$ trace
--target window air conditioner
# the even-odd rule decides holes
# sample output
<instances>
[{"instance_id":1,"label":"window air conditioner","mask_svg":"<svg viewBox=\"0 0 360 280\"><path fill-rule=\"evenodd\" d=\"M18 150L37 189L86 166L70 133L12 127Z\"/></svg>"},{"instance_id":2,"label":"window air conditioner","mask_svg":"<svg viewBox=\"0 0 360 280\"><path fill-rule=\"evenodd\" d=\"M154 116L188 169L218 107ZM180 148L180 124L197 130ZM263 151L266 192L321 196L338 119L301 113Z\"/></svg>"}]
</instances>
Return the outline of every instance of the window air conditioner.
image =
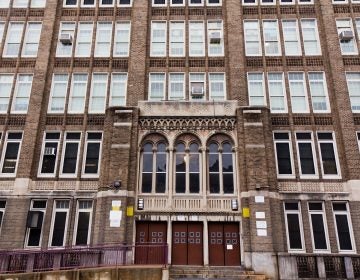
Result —
<instances>
[{"instance_id":1,"label":"window air conditioner","mask_svg":"<svg viewBox=\"0 0 360 280\"><path fill-rule=\"evenodd\" d=\"M194 97L200 97L204 95L204 86L201 84L194 84L196 85L192 85L191 90L191 95Z\"/></svg>"},{"instance_id":2,"label":"window air conditioner","mask_svg":"<svg viewBox=\"0 0 360 280\"><path fill-rule=\"evenodd\" d=\"M29 229L30 228L38 229L42 227L43 215L45 214L41 211L29 211L28 213L26 225Z\"/></svg>"},{"instance_id":3,"label":"window air conditioner","mask_svg":"<svg viewBox=\"0 0 360 280\"><path fill-rule=\"evenodd\" d=\"M339 35L341 41L346 42L352 40L354 37L353 31L349 30L345 31L342 31Z\"/></svg>"},{"instance_id":4,"label":"window air conditioner","mask_svg":"<svg viewBox=\"0 0 360 280\"><path fill-rule=\"evenodd\" d=\"M213 44L220 44L221 42L221 32L219 31L213 31L215 32L211 32L209 35L210 39L210 43Z\"/></svg>"},{"instance_id":5,"label":"window air conditioner","mask_svg":"<svg viewBox=\"0 0 360 280\"><path fill-rule=\"evenodd\" d=\"M55 156L56 154L56 149L52 147L46 147L44 150L44 155L51 156Z\"/></svg>"},{"instance_id":6,"label":"window air conditioner","mask_svg":"<svg viewBox=\"0 0 360 280\"><path fill-rule=\"evenodd\" d=\"M72 35L67 33L62 34L60 35L60 39L59 39L62 44L65 45L71 45L73 41Z\"/></svg>"}]
</instances>

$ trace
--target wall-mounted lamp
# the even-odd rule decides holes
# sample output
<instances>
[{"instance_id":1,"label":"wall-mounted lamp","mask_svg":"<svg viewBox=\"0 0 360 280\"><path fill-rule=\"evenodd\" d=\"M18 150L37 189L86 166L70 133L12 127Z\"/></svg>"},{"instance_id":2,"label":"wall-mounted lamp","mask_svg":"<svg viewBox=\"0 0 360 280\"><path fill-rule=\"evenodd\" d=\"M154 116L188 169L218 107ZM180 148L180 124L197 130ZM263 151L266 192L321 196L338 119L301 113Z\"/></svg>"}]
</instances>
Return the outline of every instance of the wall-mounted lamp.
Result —
<instances>
[{"instance_id":1,"label":"wall-mounted lamp","mask_svg":"<svg viewBox=\"0 0 360 280\"><path fill-rule=\"evenodd\" d=\"M237 211L239 209L238 200L236 199L232 199L231 204L232 211Z\"/></svg>"},{"instance_id":2,"label":"wall-mounted lamp","mask_svg":"<svg viewBox=\"0 0 360 280\"><path fill-rule=\"evenodd\" d=\"M104 186L99 189L99 191L114 190L118 190L120 189L122 184L121 180L116 180L114 181L108 185Z\"/></svg>"},{"instance_id":3,"label":"wall-mounted lamp","mask_svg":"<svg viewBox=\"0 0 360 280\"><path fill-rule=\"evenodd\" d=\"M140 210L144 210L144 199L143 198L139 198L138 200L137 209Z\"/></svg>"}]
</instances>

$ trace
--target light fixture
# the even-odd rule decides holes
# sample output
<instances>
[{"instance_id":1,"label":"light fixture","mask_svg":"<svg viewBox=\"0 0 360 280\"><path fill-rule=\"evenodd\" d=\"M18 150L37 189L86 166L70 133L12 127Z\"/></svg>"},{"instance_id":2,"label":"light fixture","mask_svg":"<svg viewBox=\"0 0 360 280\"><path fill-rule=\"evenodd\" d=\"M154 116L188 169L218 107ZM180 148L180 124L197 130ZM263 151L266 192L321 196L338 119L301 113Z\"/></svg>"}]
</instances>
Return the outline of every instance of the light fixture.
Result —
<instances>
[{"instance_id":1,"label":"light fixture","mask_svg":"<svg viewBox=\"0 0 360 280\"><path fill-rule=\"evenodd\" d=\"M115 180L113 183L114 188L116 189L120 189L121 187L121 181L119 180Z\"/></svg>"},{"instance_id":2,"label":"light fixture","mask_svg":"<svg viewBox=\"0 0 360 280\"><path fill-rule=\"evenodd\" d=\"M140 210L144 210L144 199L143 198L139 198L138 200L137 209Z\"/></svg>"},{"instance_id":3,"label":"light fixture","mask_svg":"<svg viewBox=\"0 0 360 280\"><path fill-rule=\"evenodd\" d=\"M238 200L236 199L232 199L231 203L231 207L233 211L237 211L239 209Z\"/></svg>"}]
</instances>

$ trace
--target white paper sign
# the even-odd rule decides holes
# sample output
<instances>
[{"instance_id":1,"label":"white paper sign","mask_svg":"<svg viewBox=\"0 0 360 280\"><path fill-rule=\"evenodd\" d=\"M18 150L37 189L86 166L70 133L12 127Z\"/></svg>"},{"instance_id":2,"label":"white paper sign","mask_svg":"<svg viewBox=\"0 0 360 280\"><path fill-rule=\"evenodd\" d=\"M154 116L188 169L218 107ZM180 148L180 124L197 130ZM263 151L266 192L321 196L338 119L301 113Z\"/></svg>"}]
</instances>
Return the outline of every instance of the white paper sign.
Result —
<instances>
[{"instance_id":1,"label":"white paper sign","mask_svg":"<svg viewBox=\"0 0 360 280\"><path fill-rule=\"evenodd\" d=\"M257 236L267 236L267 230L265 229L258 229L257 232Z\"/></svg>"},{"instance_id":2,"label":"white paper sign","mask_svg":"<svg viewBox=\"0 0 360 280\"><path fill-rule=\"evenodd\" d=\"M120 227L121 225L121 220L110 220L110 227Z\"/></svg>"},{"instance_id":3,"label":"white paper sign","mask_svg":"<svg viewBox=\"0 0 360 280\"><path fill-rule=\"evenodd\" d=\"M267 227L267 222L265 221L256 221L256 228L259 229L266 229Z\"/></svg>"},{"instance_id":4,"label":"white paper sign","mask_svg":"<svg viewBox=\"0 0 360 280\"><path fill-rule=\"evenodd\" d=\"M121 220L122 218L122 211L110 211L110 214L109 219L112 220Z\"/></svg>"},{"instance_id":5,"label":"white paper sign","mask_svg":"<svg viewBox=\"0 0 360 280\"><path fill-rule=\"evenodd\" d=\"M256 219L265 219L265 212L256 212Z\"/></svg>"},{"instance_id":6,"label":"white paper sign","mask_svg":"<svg viewBox=\"0 0 360 280\"><path fill-rule=\"evenodd\" d=\"M233 250L233 245L231 244L227 244L227 250Z\"/></svg>"},{"instance_id":7,"label":"white paper sign","mask_svg":"<svg viewBox=\"0 0 360 280\"><path fill-rule=\"evenodd\" d=\"M113 202L112 200L112 206L115 207L121 207L121 200L117 201L118 200L114 200Z\"/></svg>"},{"instance_id":8,"label":"white paper sign","mask_svg":"<svg viewBox=\"0 0 360 280\"><path fill-rule=\"evenodd\" d=\"M264 196L255 196L255 202L258 203L264 203Z\"/></svg>"}]
</instances>

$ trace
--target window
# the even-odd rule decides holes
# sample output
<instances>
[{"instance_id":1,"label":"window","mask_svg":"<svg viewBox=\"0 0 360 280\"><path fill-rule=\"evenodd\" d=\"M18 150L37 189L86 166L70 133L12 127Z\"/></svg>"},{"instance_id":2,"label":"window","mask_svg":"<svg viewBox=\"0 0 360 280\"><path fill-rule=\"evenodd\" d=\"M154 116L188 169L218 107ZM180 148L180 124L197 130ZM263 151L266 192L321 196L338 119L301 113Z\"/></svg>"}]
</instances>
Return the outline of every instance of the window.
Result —
<instances>
[{"instance_id":1,"label":"window","mask_svg":"<svg viewBox=\"0 0 360 280\"><path fill-rule=\"evenodd\" d=\"M312 237L313 250L316 251L328 251L329 249L329 244L328 233L326 223L326 219L325 212L323 208L323 203L321 202L308 202L311 231Z\"/></svg>"},{"instance_id":2,"label":"window","mask_svg":"<svg viewBox=\"0 0 360 280\"><path fill-rule=\"evenodd\" d=\"M165 74L163 73L150 73L149 88L149 100L164 100L165 98Z\"/></svg>"},{"instance_id":3,"label":"window","mask_svg":"<svg viewBox=\"0 0 360 280\"><path fill-rule=\"evenodd\" d=\"M67 91L69 75L67 74L55 74L53 75L52 84L50 98L48 110L49 113L60 113L64 112L65 107L65 103Z\"/></svg>"},{"instance_id":4,"label":"window","mask_svg":"<svg viewBox=\"0 0 360 280\"><path fill-rule=\"evenodd\" d=\"M99 0L100 3L99 4L100 7L110 7L114 5L114 0Z\"/></svg>"},{"instance_id":5,"label":"window","mask_svg":"<svg viewBox=\"0 0 360 280\"><path fill-rule=\"evenodd\" d=\"M200 21L189 21L189 56L195 57L198 56L204 56L205 54L205 37L204 26L204 22Z\"/></svg>"},{"instance_id":6,"label":"window","mask_svg":"<svg viewBox=\"0 0 360 280\"><path fill-rule=\"evenodd\" d=\"M313 144L313 137L311 132L296 132L296 138L298 158L300 178L309 178L313 177L317 178L318 176L316 160L315 151Z\"/></svg>"},{"instance_id":7,"label":"window","mask_svg":"<svg viewBox=\"0 0 360 280\"><path fill-rule=\"evenodd\" d=\"M85 147L83 165L84 163L83 170L83 176L89 177L90 176L98 177L99 176L100 168L101 150L102 138L102 132L87 132L86 139Z\"/></svg>"},{"instance_id":8,"label":"window","mask_svg":"<svg viewBox=\"0 0 360 280\"><path fill-rule=\"evenodd\" d=\"M196 194L200 192L200 158L199 145L196 143L187 143L181 142L176 144L175 162L175 190L177 194L182 194L189 193Z\"/></svg>"},{"instance_id":9,"label":"window","mask_svg":"<svg viewBox=\"0 0 360 280\"><path fill-rule=\"evenodd\" d=\"M46 210L46 204L47 204L46 200L32 200L30 205L30 209L28 213L26 225L26 228L25 247L39 247L41 246L42 234L43 222Z\"/></svg>"},{"instance_id":10,"label":"window","mask_svg":"<svg viewBox=\"0 0 360 280\"><path fill-rule=\"evenodd\" d=\"M266 105L265 88L264 81L264 77L263 73L248 73L247 75L248 81L249 106L262 106Z\"/></svg>"},{"instance_id":11,"label":"window","mask_svg":"<svg viewBox=\"0 0 360 280\"><path fill-rule=\"evenodd\" d=\"M279 36L278 24L277 20L263 20L263 31L264 43L265 55L272 56L281 55L281 50Z\"/></svg>"},{"instance_id":12,"label":"window","mask_svg":"<svg viewBox=\"0 0 360 280\"><path fill-rule=\"evenodd\" d=\"M165 6L167 5L167 1L169 0L152 0L152 6Z\"/></svg>"},{"instance_id":13,"label":"window","mask_svg":"<svg viewBox=\"0 0 360 280\"><path fill-rule=\"evenodd\" d=\"M337 30L338 32L341 51L343 55L347 55L358 54L353 28L351 19L337 19L336 22ZM348 32L352 34L352 38L347 36Z\"/></svg>"},{"instance_id":14,"label":"window","mask_svg":"<svg viewBox=\"0 0 360 280\"><path fill-rule=\"evenodd\" d=\"M4 35L5 22L0 22L0 46L2 45L3 33Z\"/></svg>"},{"instance_id":15,"label":"window","mask_svg":"<svg viewBox=\"0 0 360 280\"><path fill-rule=\"evenodd\" d=\"M278 73L274 72L272 73L268 73L268 88L270 103L270 108L272 113L286 113L287 111L287 101L286 97L284 81L284 77L283 73Z\"/></svg>"},{"instance_id":16,"label":"window","mask_svg":"<svg viewBox=\"0 0 360 280\"><path fill-rule=\"evenodd\" d=\"M59 146L60 136L60 132L46 132L44 136L42 151L40 162L39 175L40 177L51 176L55 176L56 170L56 165L58 157Z\"/></svg>"},{"instance_id":17,"label":"window","mask_svg":"<svg viewBox=\"0 0 360 280\"><path fill-rule=\"evenodd\" d=\"M319 38L317 23L316 19L301 19L301 24L303 40L304 48L305 55L321 55L321 49L320 45Z\"/></svg>"},{"instance_id":18,"label":"window","mask_svg":"<svg viewBox=\"0 0 360 280\"><path fill-rule=\"evenodd\" d=\"M225 74L221 73L209 73L209 100L225 100L226 98L226 93L225 78Z\"/></svg>"},{"instance_id":19,"label":"window","mask_svg":"<svg viewBox=\"0 0 360 280\"><path fill-rule=\"evenodd\" d=\"M222 0L207 0L207 5L210 6L221 6L222 4Z\"/></svg>"},{"instance_id":20,"label":"window","mask_svg":"<svg viewBox=\"0 0 360 280\"><path fill-rule=\"evenodd\" d=\"M8 132L6 136L6 140L5 141L2 155L1 168L1 175L6 177L10 176L14 177L16 174L18 163L19 156L20 152L20 148L22 140L22 132Z\"/></svg>"},{"instance_id":21,"label":"window","mask_svg":"<svg viewBox=\"0 0 360 280\"><path fill-rule=\"evenodd\" d=\"M183 22L170 22L170 46L169 48L170 56L176 56L180 57L185 56L185 23Z\"/></svg>"},{"instance_id":22,"label":"window","mask_svg":"<svg viewBox=\"0 0 360 280\"><path fill-rule=\"evenodd\" d=\"M95 7L95 0L81 0L81 6L84 7Z\"/></svg>"},{"instance_id":23,"label":"window","mask_svg":"<svg viewBox=\"0 0 360 280\"><path fill-rule=\"evenodd\" d=\"M189 0L189 6L203 6L204 4L204 0Z\"/></svg>"},{"instance_id":24,"label":"window","mask_svg":"<svg viewBox=\"0 0 360 280\"><path fill-rule=\"evenodd\" d=\"M290 92L291 98L292 112L297 113L305 113L309 112L308 102L307 97L307 93L305 81L305 76L303 72L292 72L288 73Z\"/></svg>"},{"instance_id":25,"label":"window","mask_svg":"<svg viewBox=\"0 0 360 280\"><path fill-rule=\"evenodd\" d=\"M9 8L10 0L3 0L1 1L0 2L0 8Z\"/></svg>"},{"instance_id":26,"label":"window","mask_svg":"<svg viewBox=\"0 0 360 280\"><path fill-rule=\"evenodd\" d=\"M88 74L80 73L75 73L77 74L73 74L72 79L71 88L68 107L68 112L71 113L83 113L84 111L85 103L85 99L87 90L87 86Z\"/></svg>"},{"instance_id":27,"label":"window","mask_svg":"<svg viewBox=\"0 0 360 280\"><path fill-rule=\"evenodd\" d=\"M33 8L44 8L46 5L46 0L31 0L31 4L30 7Z\"/></svg>"},{"instance_id":28,"label":"window","mask_svg":"<svg viewBox=\"0 0 360 280\"><path fill-rule=\"evenodd\" d=\"M132 6L132 1L134 0L117 0L118 4L118 6Z\"/></svg>"},{"instance_id":29,"label":"window","mask_svg":"<svg viewBox=\"0 0 360 280\"><path fill-rule=\"evenodd\" d=\"M126 57L129 55L130 35L130 31L131 27L130 22L117 22L115 26L115 40L114 44L113 55L117 57Z\"/></svg>"},{"instance_id":30,"label":"window","mask_svg":"<svg viewBox=\"0 0 360 280\"><path fill-rule=\"evenodd\" d=\"M357 142L358 140L359 152L360 150L360 132L357 132Z\"/></svg>"},{"instance_id":31,"label":"window","mask_svg":"<svg viewBox=\"0 0 360 280\"><path fill-rule=\"evenodd\" d=\"M298 202L285 202L284 205L285 216L286 228L288 248L289 251L304 251L304 244L303 229L301 215L300 206Z\"/></svg>"},{"instance_id":32,"label":"window","mask_svg":"<svg viewBox=\"0 0 360 280\"><path fill-rule=\"evenodd\" d=\"M16 8L27 8L29 3L29 0L14 0L13 3L13 7Z\"/></svg>"},{"instance_id":33,"label":"window","mask_svg":"<svg viewBox=\"0 0 360 280\"><path fill-rule=\"evenodd\" d=\"M328 112L329 112L329 107L328 96L326 80L324 72L309 72L308 74L312 104L313 110L315 113Z\"/></svg>"},{"instance_id":34,"label":"window","mask_svg":"<svg viewBox=\"0 0 360 280\"><path fill-rule=\"evenodd\" d=\"M126 104L127 88L127 73L112 73L111 81L110 96L109 106L125 106Z\"/></svg>"},{"instance_id":35,"label":"window","mask_svg":"<svg viewBox=\"0 0 360 280\"><path fill-rule=\"evenodd\" d=\"M72 54L74 42L75 27L75 23L73 22L61 22L60 24L59 39L58 39L56 55L58 57L70 57Z\"/></svg>"},{"instance_id":36,"label":"window","mask_svg":"<svg viewBox=\"0 0 360 280\"><path fill-rule=\"evenodd\" d=\"M0 200L0 230L2 225L2 224L5 212L6 205L6 201Z\"/></svg>"},{"instance_id":37,"label":"window","mask_svg":"<svg viewBox=\"0 0 360 280\"><path fill-rule=\"evenodd\" d=\"M7 113L12 89L13 85L14 75L12 74L0 74L0 113Z\"/></svg>"},{"instance_id":38,"label":"window","mask_svg":"<svg viewBox=\"0 0 360 280\"><path fill-rule=\"evenodd\" d=\"M169 96L169 100L180 100L185 99L185 74L183 73L170 73L169 76L169 93L168 91Z\"/></svg>"},{"instance_id":39,"label":"window","mask_svg":"<svg viewBox=\"0 0 360 280\"><path fill-rule=\"evenodd\" d=\"M344 202L334 202L332 206L334 215L335 224L337 240L339 252L350 252L355 251L355 246L352 226L348 203Z\"/></svg>"},{"instance_id":40,"label":"window","mask_svg":"<svg viewBox=\"0 0 360 280\"><path fill-rule=\"evenodd\" d=\"M297 20L282 20L282 24L284 40L285 54L290 56L294 56L301 55L300 37L299 34L298 24Z\"/></svg>"},{"instance_id":41,"label":"window","mask_svg":"<svg viewBox=\"0 0 360 280\"><path fill-rule=\"evenodd\" d=\"M277 166L276 164L278 177L295 178L293 162L292 148L290 136L288 132L275 132L274 135L274 141L276 160Z\"/></svg>"},{"instance_id":42,"label":"window","mask_svg":"<svg viewBox=\"0 0 360 280\"><path fill-rule=\"evenodd\" d=\"M260 30L259 21L257 20L248 20L244 21L245 44L245 51L247 56L258 56L262 55L262 51L260 39Z\"/></svg>"},{"instance_id":43,"label":"window","mask_svg":"<svg viewBox=\"0 0 360 280\"><path fill-rule=\"evenodd\" d=\"M223 28L223 22L221 21L208 21L207 27L208 29L208 52L209 56L223 56L224 54L224 49Z\"/></svg>"},{"instance_id":44,"label":"window","mask_svg":"<svg viewBox=\"0 0 360 280\"><path fill-rule=\"evenodd\" d=\"M26 114L28 110L29 100L31 92L32 85L33 75L23 74L19 74L17 78L13 100L12 108L11 112L14 113L24 113Z\"/></svg>"},{"instance_id":45,"label":"window","mask_svg":"<svg viewBox=\"0 0 360 280\"><path fill-rule=\"evenodd\" d=\"M24 27L24 23L20 22L10 22L8 27L6 41L5 40L4 55L6 57L17 57L19 54L23 31Z\"/></svg>"},{"instance_id":46,"label":"window","mask_svg":"<svg viewBox=\"0 0 360 280\"><path fill-rule=\"evenodd\" d=\"M210 194L217 194L221 193L226 194L234 194L234 173L233 168L234 164L233 160L234 160L233 156L232 145L228 142L224 142L219 145L217 142L210 142L208 149L209 149L208 156L209 184L209 188Z\"/></svg>"},{"instance_id":47,"label":"window","mask_svg":"<svg viewBox=\"0 0 360 280\"><path fill-rule=\"evenodd\" d=\"M64 0L64 2L63 2L65 7L77 7L78 3L78 0Z\"/></svg>"},{"instance_id":48,"label":"window","mask_svg":"<svg viewBox=\"0 0 360 280\"><path fill-rule=\"evenodd\" d=\"M321 166L324 179L325 178L339 178L340 176L339 162L338 161L336 144L334 140L334 134L331 132L317 132L320 155L321 159Z\"/></svg>"},{"instance_id":49,"label":"window","mask_svg":"<svg viewBox=\"0 0 360 280\"><path fill-rule=\"evenodd\" d=\"M360 111L360 90L359 92L360 84L360 72L347 72L346 75L348 90L351 103L351 107L353 112L359 113Z\"/></svg>"},{"instance_id":50,"label":"window","mask_svg":"<svg viewBox=\"0 0 360 280\"><path fill-rule=\"evenodd\" d=\"M167 157L166 144L160 140L161 141L154 144L149 142L145 143L142 148L142 164L141 168L142 172L140 185L142 193L165 193L167 184Z\"/></svg>"},{"instance_id":51,"label":"window","mask_svg":"<svg viewBox=\"0 0 360 280\"><path fill-rule=\"evenodd\" d=\"M73 244L76 246L81 246L88 245L90 242L91 227L92 215L92 201L90 200L79 200L77 204L76 222L75 224L74 235L74 239Z\"/></svg>"},{"instance_id":52,"label":"window","mask_svg":"<svg viewBox=\"0 0 360 280\"><path fill-rule=\"evenodd\" d=\"M150 49L151 56L157 56L161 57L162 56L166 56L166 33L167 25L165 21L158 21L160 22L153 21L151 24L151 51Z\"/></svg>"},{"instance_id":53,"label":"window","mask_svg":"<svg viewBox=\"0 0 360 280\"><path fill-rule=\"evenodd\" d=\"M89 113L105 113L106 101L106 97L108 81L108 74L106 73L94 73L92 77L91 90L90 94L89 107Z\"/></svg>"},{"instance_id":54,"label":"window","mask_svg":"<svg viewBox=\"0 0 360 280\"><path fill-rule=\"evenodd\" d=\"M40 38L42 26L42 23L41 23L35 22L37 23L28 23L25 35L24 44L23 42L22 56L32 57L36 57L38 53L38 49Z\"/></svg>"},{"instance_id":55,"label":"window","mask_svg":"<svg viewBox=\"0 0 360 280\"><path fill-rule=\"evenodd\" d=\"M205 74L203 73L190 73L189 76L189 88L190 92L191 100L205 100L206 96L206 91Z\"/></svg>"},{"instance_id":56,"label":"window","mask_svg":"<svg viewBox=\"0 0 360 280\"><path fill-rule=\"evenodd\" d=\"M63 148L62 158L61 165L61 174L59 174L63 177L76 177L78 168L79 149L80 145L81 133L79 132L66 132Z\"/></svg>"},{"instance_id":57,"label":"window","mask_svg":"<svg viewBox=\"0 0 360 280\"><path fill-rule=\"evenodd\" d=\"M65 246L66 242L66 237L69 215L70 200L55 200L52 218L49 241L49 246L52 247Z\"/></svg>"},{"instance_id":58,"label":"window","mask_svg":"<svg viewBox=\"0 0 360 280\"><path fill-rule=\"evenodd\" d=\"M76 46L75 56L80 57L89 57L91 53L92 40L93 32L93 23L84 22L80 22L78 25L77 37Z\"/></svg>"},{"instance_id":59,"label":"window","mask_svg":"<svg viewBox=\"0 0 360 280\"><path fill-rule=\"evenodd\" d=\"M109 57L110 55L111 44L112 34L112 22L98 22L97 25L96 38L95 47L95 51L94 55L97 57Z\"/></svg>"}]
</instances>

